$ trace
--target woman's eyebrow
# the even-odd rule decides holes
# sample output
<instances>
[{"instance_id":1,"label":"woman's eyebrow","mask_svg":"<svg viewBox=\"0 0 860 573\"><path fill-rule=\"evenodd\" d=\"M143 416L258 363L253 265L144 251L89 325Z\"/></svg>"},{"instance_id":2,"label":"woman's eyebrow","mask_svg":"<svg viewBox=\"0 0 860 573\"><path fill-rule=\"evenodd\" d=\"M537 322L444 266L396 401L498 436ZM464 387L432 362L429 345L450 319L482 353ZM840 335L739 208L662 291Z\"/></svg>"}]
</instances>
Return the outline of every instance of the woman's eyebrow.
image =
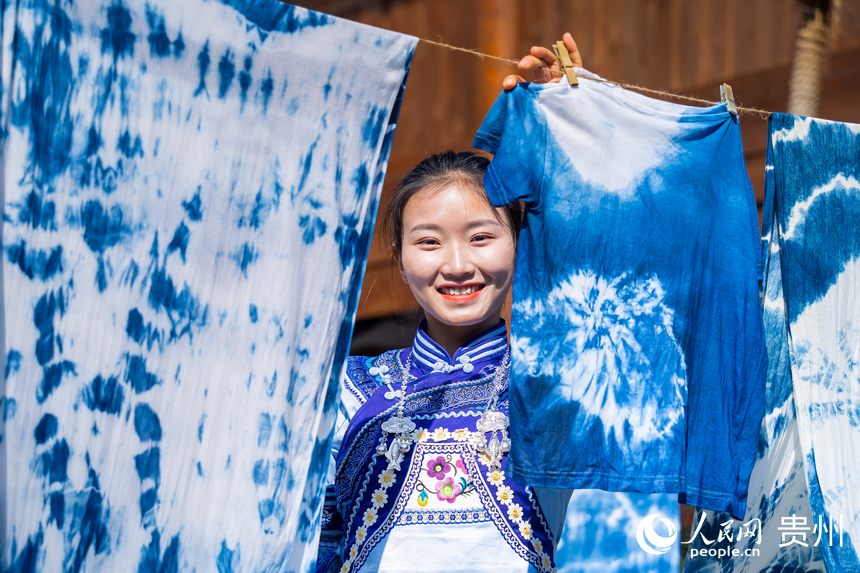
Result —
<instances>
[{"instance_id":1,"label":"woman's eyebrow","mask_svg":"<svg viewBox=\"0 0 860 573\"><path fill-rule=\"evenodd\" d=\"M470 221L466 226L467 229L471 229L488 225L493 226L498 226L502 225L496 220L492 219L481 219L479 220ZM422 223L416 225L409 229L409 233L426 230L433 231L438 231L442 228L438 225L430 223Z\"/></svg>"},{"instance_id":2,"label":"woman's eyebrow","mask_svg":"<svg viewBox=\"0 0 860 573\"><path fill-rule=\"evenodd\" d=\"M494 226L501 226L500 222L494 219L482 219L469 222L467 226L468 229L489 225Z\"/></svg>"},{"instance_id":3,"label":"woman's eyebrow","mask_svg":"<svg viewBox=\"0 0 860 573\"><path fill-rule=\"evenodd\" d=\"M409 231L410 233L424 230L437 231L441 228L437 225L428 223L424 223L422 224L418 224L412 227Z\"/></svg>"}]
</instances>

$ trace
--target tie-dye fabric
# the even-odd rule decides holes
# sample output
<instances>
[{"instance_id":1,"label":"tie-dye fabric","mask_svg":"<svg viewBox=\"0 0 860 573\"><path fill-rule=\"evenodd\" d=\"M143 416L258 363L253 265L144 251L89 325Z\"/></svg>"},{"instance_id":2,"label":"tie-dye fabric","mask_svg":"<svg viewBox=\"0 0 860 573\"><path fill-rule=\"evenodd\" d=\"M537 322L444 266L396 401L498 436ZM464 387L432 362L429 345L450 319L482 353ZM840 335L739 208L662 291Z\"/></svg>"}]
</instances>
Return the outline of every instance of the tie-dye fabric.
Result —
<instances>
[{"instance_id":1,"label":"tie-dye fabric","mask_svg":"<svg viewBox=\"0 0 860 573\"><path fill-rule=\"evenodd\" d=\"M758 231L754 196L744 168L738 122L721 106L695 108L654 100L605 83L583 69L581 86L523 84L499 97L476 135L475 144L495 154L484 181L495 206L522 199L526 204L525 220L518 247L512 318L513 374L511 388L512 474L532 485L644 492L680 492L681 502L742 515L763 410L765 357L757 279Z\"/></svg>"},{"instance_id":2,"label":"tie-dye fabric","mask_svg":"<svg viewBox=\"0 0 860 573\"><path fill-rule=\"evenodd\" d=\"M680 566L680 511L674 494L644 494L580 490L574 492L569 503L563 534L556 552L556 561L559 573L676 573Z\"/></svg>"},{"instance_id":3,"label":"tie-dye fabric","mask_svg":"<svg viewBox=\"0 0 860 573\"><path fill-rule=\"evenodd\" d=\"M189 0L52 2L31 0L2 4L3 224L2 308L5 364L3 399L0 569L11 571L303 571L312 565L340 371L347 349L397 108L416 39L321 15L272 0Z\"/></svg>"},{"instance_id":4,"label":"tie-dye fabric","mask_svg":"<svg viewBox=\"0 0 860 573\"><path fill-rule=\"evenodd\" d=\"M766 202L764 209L765 236L772 246L772 258L778 258L779 302L774 306L784 326L774 334L787 349L780 377L790 377L796 413L796 431L808 489L808 509L816 556L819 551L829 571L859 571L860 565L851 538L860 535L860 490L852 486L857 480L854 461L860 453L860 434L857 429L860 394L860 308L856 303L860 272L860 180L860 126L774 113L770 121Z\"/></svg>"},{"instance_id":5,"label":"tie-dye fabric","mask_svg":"<svg viewBox=\"0 0 860 573\"><path fill-rule=\"evenodd\" d=\"M840 539L818 545L829 571L860 571L860 562L852 539L860 539L860 473L857 462L860 454L860 267L860 126L774 113L770 121L770 147L773 169L768 180L778 232L785 314L788 325L789 353L799 436L809 489L809 500L813 517L842 530Z\"/></svg>"},{"instance_id":6,"label":"tie-dye fabric","mask_svg":"<svg viewBox=\"0 0 860 573\"><path fill-rule=\"evenodd\" d=\"M860 351L860 307L856 304L860 250L860 126L781 114L771 115L765 201L762 218L766 284L764 312L769 356L767 407L757 461L751 480L747 522L759 521L761 536L720 544L714 542L724 515L707 515L700 536L692 540L691 549L737 549L738 555L687 561L686 571L757 572L766 570L829 571L860 571L854 539L860 534L860 519L855 461L860 453L860 436L857 431Z\"/></svg>"}]
</instances>

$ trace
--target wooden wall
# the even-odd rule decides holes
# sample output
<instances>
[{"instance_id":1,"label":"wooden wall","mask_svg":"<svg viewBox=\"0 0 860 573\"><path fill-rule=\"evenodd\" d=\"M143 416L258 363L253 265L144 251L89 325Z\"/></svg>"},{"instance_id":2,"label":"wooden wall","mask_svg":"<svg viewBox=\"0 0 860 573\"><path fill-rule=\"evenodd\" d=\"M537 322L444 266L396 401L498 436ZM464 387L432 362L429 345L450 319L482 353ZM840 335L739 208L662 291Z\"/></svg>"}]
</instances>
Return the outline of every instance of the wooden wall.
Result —
<instances>
[{"instance_id":1,"label":"wooden wall","mask_svg":"<svg viewBox=\"0 0 860 573\"><path fill-rule=\"evenodd\" d=\"M794 42L802 17L802 4L794 0L321 0L295 3L376 26L518 60L533 44L548 45L566 31L573 32L588 68L608 78L717 101L719 83L731 82L738 104L785 112ZM448 149L468 149L486 110L500 91L502 78L513 71L512 66L420 43L415 56L395 137L380 213L384 209L389 190L404 173L427 154ZM843 8L834 37L819 117L860 123L860 0L842 0ZM414 310L415 302L391 265L387 252L378 237L374 240L360 303L359 320ZM763 184L766 121L754 116L743 116L742 127L748 171L760 197Z\"/></svg>"}]
</instances>

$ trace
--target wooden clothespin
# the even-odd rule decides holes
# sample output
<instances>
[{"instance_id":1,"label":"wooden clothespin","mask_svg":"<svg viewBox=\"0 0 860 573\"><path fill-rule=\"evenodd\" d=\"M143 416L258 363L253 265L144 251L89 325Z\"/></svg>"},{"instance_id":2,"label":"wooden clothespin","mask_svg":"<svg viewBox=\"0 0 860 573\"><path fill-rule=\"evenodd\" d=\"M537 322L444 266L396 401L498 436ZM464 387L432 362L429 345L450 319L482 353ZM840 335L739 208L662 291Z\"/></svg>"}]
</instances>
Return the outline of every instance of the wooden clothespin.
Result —
<instances>
[{"instance_id":1,"label":"wooden clothespin","mask_svg":"<svg viewBox=\"0 0 860 573\"><path fill-rule=\"evenodd\" d=\"M738 112L733 95L732 87L728 84L724 83L720 87L720 93L721 99L726 105L729 112L736 117L738 116Z\"/></svg>"},{"instance_id":2,"label":"wooden clothespin","mask_svg":"<svg viewBox=\"0 0 860 573\"><path fill-rule=\"evenodd\" d=\"M567 78L569 83L571 86L578 85L578 80L574 72L574 66L569 53L563 41L557 41L552 46L554 51L560 62L563 71Z\"/></svg>"}]
</instances>

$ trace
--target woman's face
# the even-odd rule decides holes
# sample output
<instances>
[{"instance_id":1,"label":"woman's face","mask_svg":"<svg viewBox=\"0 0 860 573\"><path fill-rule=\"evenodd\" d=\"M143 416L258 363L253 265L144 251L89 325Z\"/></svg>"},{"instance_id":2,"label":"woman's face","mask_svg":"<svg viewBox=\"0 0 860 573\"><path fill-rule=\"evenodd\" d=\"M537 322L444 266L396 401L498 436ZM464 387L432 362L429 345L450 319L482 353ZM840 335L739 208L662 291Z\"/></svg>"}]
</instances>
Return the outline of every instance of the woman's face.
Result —
<instances>
[{"instance_id":1,"label":"woman's face","mask_svg":"<svg viewBox=\"0 0 860 573\"><path fill-rule=\"evenodd\" d=\"M426 315L430 334L446 327L470 327L463 330L475 334L498 323L502 305L512 284L515 253L513 236L510 228L501 209L494 210L473 190L459 183L452 183L439 189L422 190L410 198L403 211L403 237L401 253L401 273Z\"/></svg>"}]
</instances>

